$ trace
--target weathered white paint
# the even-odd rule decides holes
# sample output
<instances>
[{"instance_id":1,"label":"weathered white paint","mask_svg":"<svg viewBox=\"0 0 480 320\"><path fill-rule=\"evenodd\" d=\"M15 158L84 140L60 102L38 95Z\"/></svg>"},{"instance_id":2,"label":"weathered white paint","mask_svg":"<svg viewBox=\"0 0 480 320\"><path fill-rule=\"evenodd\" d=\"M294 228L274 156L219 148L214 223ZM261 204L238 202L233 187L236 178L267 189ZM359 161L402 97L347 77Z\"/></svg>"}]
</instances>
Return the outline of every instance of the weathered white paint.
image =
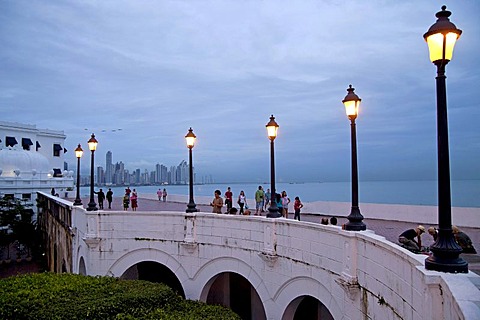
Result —
<instances>
[{"instance_id":1,"label":"weathered white paint","mask_svg":"<svg viewBox=\"0 0 480 320\"><path fill-rule=\"evenodd\" d=\"M429 271L423 267L425 255L415 255L370 232L348 232L339 227L282 219L268 219L264 217L220 215L203 213L107 211L88 212L75 206L72 213L74 238L73 271L78 274L81 265L88 275L106 275L119 277L130 267L142 261L154 261L164 265L174 272L182 285L187 298L205 301L211 279L224 272L233 272L241 275L249 281L260 297L268 319L280 319L290 312L286 307L299 296L308 295L314 297L323 303L335 319L359 319L366 315L373 319L478 319L480 315L480 292L474 283L480 283L480 277L472 273L452 275Z\"/></svg>"}]
</instances>

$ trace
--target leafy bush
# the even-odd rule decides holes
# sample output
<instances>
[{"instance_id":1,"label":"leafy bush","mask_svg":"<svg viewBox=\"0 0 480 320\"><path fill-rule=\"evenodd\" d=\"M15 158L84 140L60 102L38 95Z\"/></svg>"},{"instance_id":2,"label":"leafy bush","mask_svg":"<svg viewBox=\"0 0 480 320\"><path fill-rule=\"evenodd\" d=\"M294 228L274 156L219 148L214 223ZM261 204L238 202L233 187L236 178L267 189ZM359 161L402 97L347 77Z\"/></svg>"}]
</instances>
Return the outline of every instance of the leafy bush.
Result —
<instances>
[{"instance_id":1,"label":"leafy bush","mask_svg":"<svg viewBox=\"0 0 480 320\"><path fill-rule=\"evenodd\" d=\"M172 289L162 284L138 280L124 280L108 277L93 277L68 274L60 274L45 273L17 276L0 280L0 319L143 319L147 320L154 319L239 319L239 317L230 310L219 306L211 306L198 302L186 300L175 294Z\"/></svg>"}]
</instances>

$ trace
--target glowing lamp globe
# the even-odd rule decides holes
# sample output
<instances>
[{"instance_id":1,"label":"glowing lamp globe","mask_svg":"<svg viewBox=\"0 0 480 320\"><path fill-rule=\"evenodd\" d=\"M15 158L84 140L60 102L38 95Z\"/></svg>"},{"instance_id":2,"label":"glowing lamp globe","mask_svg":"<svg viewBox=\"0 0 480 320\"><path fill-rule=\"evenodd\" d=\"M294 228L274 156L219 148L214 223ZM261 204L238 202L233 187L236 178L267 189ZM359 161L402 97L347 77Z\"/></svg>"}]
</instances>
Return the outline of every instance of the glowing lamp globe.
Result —
<instances>
[{"instance_id":1,"label":"glowing lamp globe","mask_svg":"<svg viewBox=\"0 0 480 320\"><path fill-rule=\"evenodd\" d=\"M78 146L75 150L76 159L77 158L81 158L83 154L83 149L82 149L80 144L78 144Z\"/></svg>"},{"instance_id":2,"label":"glowing lamp globe","mask_svg":"<svg viewBox=\"0 0 480 320\"><path fill-rule=\"evenodd\" d=\"M267 130L267 134L270 140L274 140L276 138L279 125L276 123L275 118L273 115L271 115L270 120L267 124L266 126Z\"/></svg>"},{"instance_id":3,"label":"glowing lamp globe","mask_svg":"<svg viewBox=\"0 0 480 320\"><path fill-rule=\"evenodd\" d=\"M99 142L95 139L95 135L92 133L91 137L88 142L89 150L91 151L95 151L97 147L98 143Z\"/></svg>"},{"instance_id":4,"label":"glowing lamp globe","mask_svg":"<svg viewBox=\"0 0 480 320\"><path fill-rule=\"evenodd\" d=\"M349 119L354 119L357 117L360 104L361 100L354 92L354 88L353 88L351 84L347 90L348 93L342 101L345 107L346 113Z\"/></svg>"},{"instance_id":5,"label":"glowing lamp globe","mask_svg":"<svg viewBox=\"0 0 480 320\"><path fill-rule=\"evenodd\" d=\"M190 130L189 128L188 132L185 137L186 141L187 147L191 149L192 147L193 149L196 140L196 136L193 132L193 130L190 126Z\"/></svg>"},{"instance_id":6,"label":"glowing lamp globe","mask_svg":"<svg viewBox=\"0 0 480 320\"><path fill-rule=\"evenodd\" d=\"M436 13L437 20L423 36L428 45L431 62L435 64L441 64L445 65L452 59L454 47L457 39L461 36L462 31L455 26L449 19L451 12L446 10L446 6L442 6L442 10Z\"/></svg>"}]
</instances>

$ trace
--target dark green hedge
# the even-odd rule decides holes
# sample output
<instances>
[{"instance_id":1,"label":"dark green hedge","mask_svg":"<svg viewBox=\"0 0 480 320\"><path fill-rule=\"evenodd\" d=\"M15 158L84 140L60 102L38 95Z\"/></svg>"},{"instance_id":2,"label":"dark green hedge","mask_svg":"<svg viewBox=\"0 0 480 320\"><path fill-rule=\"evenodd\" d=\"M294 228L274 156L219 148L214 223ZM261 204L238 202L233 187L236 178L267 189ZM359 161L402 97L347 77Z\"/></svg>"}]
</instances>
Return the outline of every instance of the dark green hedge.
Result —
<instances>
[{"instance_id":1,"label":"dark green hedge","mask_svg":"<svg viewBox=\"0 0 480 320\"><path fill-rule=\"evenodd\" d=\"M91 277L69 274L60 274L44 273L18 276L0 280L0 319L146 319L239 319L239 317L230 310L219 306L212 306L197 302L183 299L166 286L161 284L137 280L122 280L110 277Z\"/></svg>"}]
</instances>

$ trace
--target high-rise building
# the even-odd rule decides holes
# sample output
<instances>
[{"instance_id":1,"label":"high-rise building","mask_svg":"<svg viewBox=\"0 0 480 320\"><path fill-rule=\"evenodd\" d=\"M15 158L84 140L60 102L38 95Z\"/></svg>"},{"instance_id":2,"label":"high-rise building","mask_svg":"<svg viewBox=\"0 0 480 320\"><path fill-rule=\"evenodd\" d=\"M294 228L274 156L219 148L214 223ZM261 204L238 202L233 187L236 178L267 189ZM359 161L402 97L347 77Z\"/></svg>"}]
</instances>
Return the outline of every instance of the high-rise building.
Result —
<instances>
[{"instance_id":1,"label":"high-rise building","mask_svg":"<svg viewBox=\"0 0 480 320\"><path fill-rule=\"evenodd\" d=\"M96 180L96 184L99 186L103 185L105 180L105 175L104 168L100 166L98 166L97 169Z\"/></svg>"},{"instance_id":2,"label":"high-rise building","mask_svg":"<svg viewBox=\"0 0 480 320\"><path fill-rule=\"evenodd\" d=\"M153 185L157 183L156 180L157 180L156 177L156 171L152 171L151 173L150 171L149 178L149 184Z\"/></svg>"},{"instance_id":3,"label":"high-rise building","mask_svg":"<svg viewBox=\"0 0 480 320\"><path fill-rule=\"evenodd\" d=\"M124 169L123 172L123 184L128 185L132 184L131 183L130 175L129 171Z\"/></svg>"},{"instance_id":4,"label":"high-rise building","mask_svg":"<svg viewBox=\"0 0 480 320\"><path fill-rule=\"evenodd\" d=\"M149 184L150 182L149 173L147 169L146 168L142 174L141 173L140 182L138 183L143 184Z\"/></svg>"},{"instance_id":5,"label":"high-rise building","mask_svg":"<svg viewBox=\"0 0 480 320\"><path fill-rule=\"evenodd\" d=\"M176 166L171 166L169 174L169 179L168 183L171 184L176 184L176 173L177 169Z\"/></svg>"},{"instance_id":6,"label":"high-rise building","mask_svg":"<svg viewBox=\"0 0 480 320\"><path fill-rule=\"evenodd\" d=\"M161 173L160 178L160 183L164 183L168 182L168 170L166 166L162 165L161 165L160 169Z\"/></svg>"},{"instance_id":7,"label":"high-rise building","mask_svg":"<svg viewBox=\"0 0 480 320\"><path fill-rule=\"evenodd\" d=\"M154 176L153 183L160 184L162 182L161 177L161 165L157 163L155 167L155 172Z\"/></svg>"},{"instance_id":8,"label":"high-rise building","mask_svg":"<svg viewBox=\"0 0 480 320\"><path fill-rule=\"evenodd\" d=\"M134 183L139 184L141 183L141 178L140 169L136 169L134 173L135 178L134 179Z\"/></svg>"},{"instance_id":9,"label":"high-rise building","mask_svg":"<svg viewBox=\"0 0 480 320\"><path fill-rule=\"evenodd\" d=\"M105 176L105 183L108 185L112 184L113 180L113 170L112 157L112 153L113 152L109 151L106 153L106 157Z\"/></svg>"},{"instance_id":10,"label":"high-rise building","mask_svg":"<svg viewBox=\"0 0 480 320\"><path fill-rule=\"evenodd\" d=\"M123 162L119 161L121 162L117 162L114 166L113 175L113 183L119 185L123 185L125 182L125 171Z\"/></svg>"},{"instance_id":11,"label":"high-rise building","mask_svg":"<svg viewBox=\"0 0 480 320\"><path fill-rule=\"evenodd\" d=\"M183 159L179 165L178 164L177 171L177 176L176 183L179 184L187 184L189 174L188 165L186 161L184 160Z\"/></svg>"}]
</instances>

